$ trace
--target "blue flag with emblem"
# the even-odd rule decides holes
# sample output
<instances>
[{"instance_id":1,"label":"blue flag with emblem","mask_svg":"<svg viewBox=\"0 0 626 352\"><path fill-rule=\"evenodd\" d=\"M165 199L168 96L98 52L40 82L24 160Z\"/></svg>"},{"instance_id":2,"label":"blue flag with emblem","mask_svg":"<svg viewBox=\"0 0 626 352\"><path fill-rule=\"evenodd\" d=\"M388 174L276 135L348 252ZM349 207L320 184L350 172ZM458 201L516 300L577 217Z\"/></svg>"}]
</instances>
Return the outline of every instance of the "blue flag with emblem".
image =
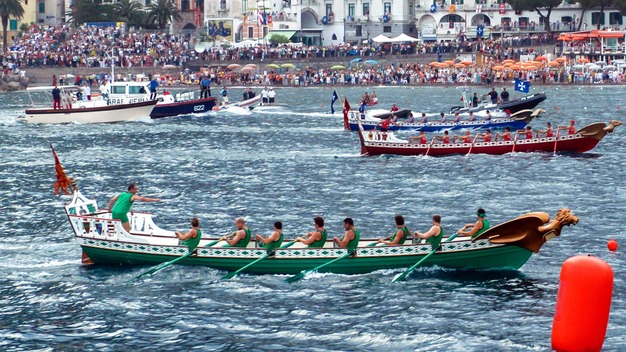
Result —
<instances>
[{"instance_id":1,"label":"blue flag with emblem","mask_svg":"<svg viewBox=\"0 0 626 352\"><path fill-rule=\"evenodd\" d=\"M437 9L437 5L436 4L432 4L430 7L430 12L432 13L436 13Z\"/></svg>"},{"instance_id":2,"label":"blue flag with emblem","mask_svg":"<svg viewBox=\"0 0 626 352\"><path fill-rule=\"evenodd\" d=\"M530 87L531 86L530 82L518 79L515 79L515 91L519 91L525 93L529 93Z\"/></svg>"},{"instance_id":3,"label":"blue flag with emblem","mask_svg":"<svg viewBox=\"0 0 626 352\"><path fill-rule=\"evenodd\" d=\"M484 33L484 26L482 25L478 25L476 30L477 36L478 37L483 37Z\"/></svg>"},{"instance_id":4,"label":"blue flag with emblem","mask_svg":"<svg viewBox=\"0 0 626 352\"><path fill-rule=\"evenodd\" d=\"M333 115L335 111L334 108L334 104L339 98L336 92L336 90L334 90L333 93L331 103L331 112Z\"/></svg>"}]
</instances>

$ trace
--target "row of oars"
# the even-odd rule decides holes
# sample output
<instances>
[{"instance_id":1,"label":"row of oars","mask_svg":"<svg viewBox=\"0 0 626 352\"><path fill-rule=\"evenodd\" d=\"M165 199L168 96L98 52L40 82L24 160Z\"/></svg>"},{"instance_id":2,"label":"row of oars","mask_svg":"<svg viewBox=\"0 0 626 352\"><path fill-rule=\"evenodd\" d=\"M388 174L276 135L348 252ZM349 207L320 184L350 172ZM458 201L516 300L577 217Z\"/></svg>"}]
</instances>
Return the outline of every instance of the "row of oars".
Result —
<instances>
[{"instance_id":1,"label":"row of oars","mask_svg":"<svg viewBox=\"0 0 626 352\"><path fill-rule=\"evenodd\" d=\"M295 282L303 278L309 273L316 272L323 268L332 264L350 257L353 253L349 252L341 256L328 261L314 268L302 271L284 280L289 283ZM190 256L196 250L190 250L190 252L173 260L161 264L153 268L134 277L133 281L147 275L152 275L181 260ZM392 280L392 283L404 280L409 274L423 263L438 250L435 248L413 265ZM264 260L273 254L273 251L268 251L265 255L222 277L222 280L227 280L237 275L248 268ZM221 238L218 240L210 242L202 247L209 247L214 245L223 240L225 238ZM281 249L290 247L297 242L293 241L280 246ZM448 242L456 238L457 234L455 233L449 237L443 242ZM370 247L377 245L379 242L375 242L368 245Z\"/></svg>"}]
</instances>

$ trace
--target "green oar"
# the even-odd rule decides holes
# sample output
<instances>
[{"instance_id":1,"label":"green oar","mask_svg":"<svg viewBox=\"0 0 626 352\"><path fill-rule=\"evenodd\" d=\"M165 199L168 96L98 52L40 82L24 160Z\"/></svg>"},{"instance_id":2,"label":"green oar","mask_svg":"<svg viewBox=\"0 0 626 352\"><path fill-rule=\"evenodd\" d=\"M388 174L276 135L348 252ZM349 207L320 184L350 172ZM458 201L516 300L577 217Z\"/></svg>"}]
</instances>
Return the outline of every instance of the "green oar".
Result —
<instances>
[{"instance_id":1,"label":"green oar","mask_svg":"<svg viewBox=\"0 0 626 352\"><path fill-rule=\"evenodd\" d=\"M194 252L192 251L191 251L175 259L161 264L141 274L136 276L132 279L130 280L132 281L136 280L146 275L150 275L155 273L175 263L180 260L185 258L189 256ZM206 244L202 247L209 247L214 245L221 241L223 239L220 239Z\"/></svg>"},{"instance_id":2,"label":"green oar","mask_svg":"<svg viewBox=\"0 0 626 352\"><path fill-rule=\"evenodd\" d=\"M406 270L400 275L396 277L392 280L392 283L403 280L415 269L424 262L432 255L436 252L438 248L435 248L429 253L415 264ZM458 234L456 233L452 235L445 241L443 242L448 242L454 239Z\"/></svg>"},{"instance_id":3,"label":"green oar","mask_svg":"<svg viewBox=\"0 0 626 352\"><path fill-rule=\"evenodd\" d=\"M268 252L268 253L261 257L251 262L239 269L235 271L228 274L221 278L223 280L227 280L237 275L244 270L253 265L265 259L270 256L273 252ZM280 247L281 248L287 248L295 244L295 240Z\"/></svg>"},{"instance_id":4,"label":"green oar","mask_svg":"<svg viewBox=\"0 0 626 352\"><path fill-rule=\"evenodd\" d=\"M307 270L303 270L297 274L286 279L285 280L286 282L291 283L299 280L305 277L306 274L311 272L315 272L324 267L346 258L350 256L353 253L347 253L337 258L331 260L327 262L312 269ZM370 244L369 243L368 247L372 247L379 243L375 242Z\"/></svg>"}]
</instances>

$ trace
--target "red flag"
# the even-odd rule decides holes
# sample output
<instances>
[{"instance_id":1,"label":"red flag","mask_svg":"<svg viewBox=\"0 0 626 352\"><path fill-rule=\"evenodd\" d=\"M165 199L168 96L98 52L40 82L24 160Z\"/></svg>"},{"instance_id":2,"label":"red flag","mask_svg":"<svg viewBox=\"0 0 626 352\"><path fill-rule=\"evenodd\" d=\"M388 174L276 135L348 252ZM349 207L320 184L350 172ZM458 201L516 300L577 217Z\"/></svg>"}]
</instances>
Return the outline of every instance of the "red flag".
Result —
<instances>
[{"instance_id":1,"label":"red flag","mask_svg":"<svg viewBox=\"0 0 626 352\"><path fill-rule=\"evenodd\" d=\"M61 191L69 196L69 190L71 182L65 173L57 155L51 143L50 144L55 161L56 181L53 186L54 188L54 194L57 195Z\"/></svg>"},{"instance_id":2,"label":"red flag","mask_svg":"<svg viewBox=\"0 0 626 352\"><path fill-rule=\"evenodd\" d=\"M194 15L195 19L195 25L198 26L200 21L200 8L197 6L196 6Z\"/></svg>"}]
</instances>

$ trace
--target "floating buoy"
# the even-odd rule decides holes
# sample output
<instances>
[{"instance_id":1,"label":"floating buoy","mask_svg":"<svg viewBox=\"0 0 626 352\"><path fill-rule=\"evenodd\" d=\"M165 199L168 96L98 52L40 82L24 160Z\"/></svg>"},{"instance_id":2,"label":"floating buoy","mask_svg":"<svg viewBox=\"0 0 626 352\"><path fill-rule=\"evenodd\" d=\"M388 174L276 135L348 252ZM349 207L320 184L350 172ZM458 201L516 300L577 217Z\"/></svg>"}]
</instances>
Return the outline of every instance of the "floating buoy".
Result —
<instances>
[{"instance_id":1,"label":"floating buoy","mask_svg":"<svg viewBox=\"0 0 626 352\"><path fill-rule=\"evenodd\" d=\"M562 109L559 107L557 107L556 110L559 111Z\"/></svg>"},{"instance_id":2,"label":"floating buoy","mask_svg":"<svg viewBox=\"0 0 626 352\"><path fill-rule=\"evenodd\" d=\"M618 244L616 240L612 239L610 239L607 244L608 249L611 251L617 251L618 247Z\"/></svg>"},{"instance_id":3,"label":"floating buoy","mask_svg":"<svg viewBox=\"0 0 626 352\"><path fill-rule=\"evenodd\" d=\"M561 268L560 279L552 331L552 349L558 351L601 351L604 341L608 322L613 286L613 272L610 266L604 261L596 257L580 255L566 260Z\"/></svg>"},{"instance_id":4,"label":"floating buoy","mask_svg":"<svg viewBox=\"0 0 626 352\"><path fill-rule=\"evenodd\" d=\"M619 110L620 108L620 106L616 106L616 110Z\"/></svg>"}]
</instances>

